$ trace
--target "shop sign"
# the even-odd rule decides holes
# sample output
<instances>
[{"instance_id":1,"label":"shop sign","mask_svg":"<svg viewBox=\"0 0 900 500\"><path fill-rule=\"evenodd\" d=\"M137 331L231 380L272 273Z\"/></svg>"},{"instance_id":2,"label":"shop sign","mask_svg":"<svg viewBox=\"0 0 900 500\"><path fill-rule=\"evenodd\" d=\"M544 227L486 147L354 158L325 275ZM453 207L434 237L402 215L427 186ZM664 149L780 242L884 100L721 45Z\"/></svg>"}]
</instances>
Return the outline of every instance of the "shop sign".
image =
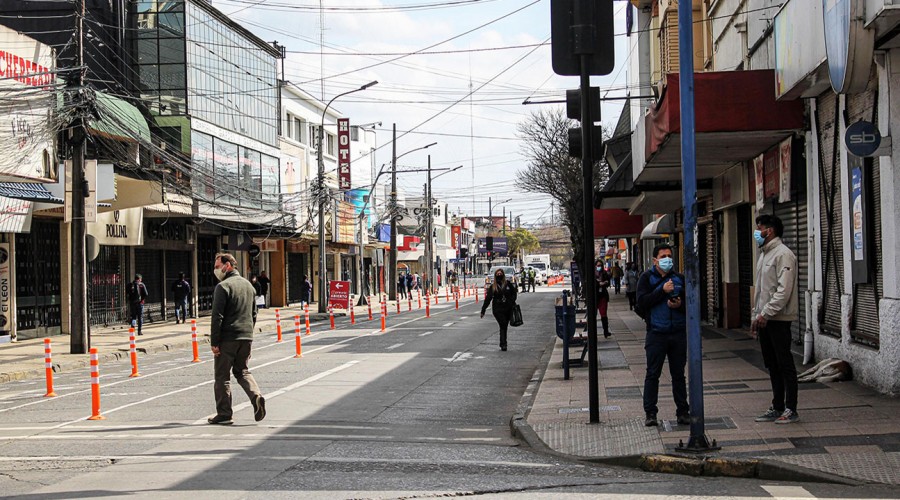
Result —
<instances>
[{"instance_id":1,"label":"shop sign","mask_svg":"<svg viewBox=\"0 0 900 500\"><path fill-rule=\"evenodd\" d=\"M259 248L261 252L274 252L278 251L278 240L270 238L253 238L253 244Z\"/></svg>"},{"instance_id":2,"label":"shop sign","mask_svg":"<svg viewBox=\"0 0 900 500\"><path fill-rule=\"evenodd\" d=\"M791 179L792 157L792 138L788 137L778 146L779 172L779 183L778 200L780 204L791 200Z\"/></svg>"},{"instance_id":3,"label":"shop sign","mask_svg":"<svg viewBox=\"0 0 900 500\"><path fill-rule=\"evenodd\" d=\"M776 148L766 152L763 159L764 163L764 195L767 200L778 195L779 189L779 158L778 149Z\"/></svg>"},{"instance_id":4,"label":"shop sign","mask_svg":"<svg viewBox=\"0 0 900 500\"><path fill-rule=\"evenodd\" d=\"M351 175L350 132L349 119L340 117L337 121L337 146L339 181L339 190L344 191L351 189Z\"/></svg>"},{"instance_id":5,"label":"shop sign","mask_svg":"<svg viewBox=\"0 0 900 500\"><path fill-rule=\"evenodd\" d=\"M31 224L33 209L33 202L19 199L0 197L0 232L5 233L29 233Z\"/></svg>"},{"instance_id":6,"label":"shop sign","mask_svg":"<svg viewBox=\"0 0 900 500\"><path fill-rule=\"evenodd\" d=\"M11 315L12 307L11 261L10 256L10 249L8 243L0 243L0 335L9 335L11 331L12 321Z\"/></svg>"},{"instance_id":7,"label":"shop sign","mask_svg":"<svg viewBox=\"0 0 900 500\"><path fill-rule=\"evenodd\" d=\"M344 201L337 201L333 224L337 229L334 233L333 242L340 243L352 244L356 242L357 227L354 208L351 203Z\"/></svg>"},{"instance_id":8,"label":"shop sign","mask_svg":"<svg viewBox=\"0 0 900 500\"><path fill-rule=\"evenodd\" d=\"M329 281L329 303L334 307L340 309L348 309L350 300L350 281Z\"/></svg>"},{"instance_id":9,"label":"shop sign","mask_svg":"<svg viewBox=\"0 0 900 500\"><path fill-rule=\"evenodd\" d=\"M764 156L761 154L753 159L753 165L755 184L755 195L756 207L758 211L763 209L765 201L764 186L764 180L765 176L764 171Z\"/></svg>"},{"instance_id":10,"label":"shop sign","mask_svg":"<svg viewBox=\"0 0 900 500\"><path fill-rule=\"evenodd\" d=\"M865 0L822 0L825 42L830 81L833 89L838 94L852 94L864 91L868 83L874 54L875 30L865 28Z\"/></svg>"},{"instance_id":11,"label":"shop sign","mask_svg":"<svg viewBox=\"0 0 900 500\"><path fill-rule=\"evenodd\" d=\"M733 167L714 179L713 200L713 210L720 210L745 203L749 201L749 197L746 180L745 167L742 163Z\"/></svg>"},{"instance_id":12,"label":"shop sign","mask_svg":"<svg viewBox=\"0 0 900 500\"><path fill-rule=\"evenodd\" d=\"M186 242L186 225L182 223L166 222L155 220L151 220L146 225L146 235L147 239L170 241Z\"/></svg>"},{"instance_id":13,"label":"shop sign","mask_svg":"<svg viewBox=\"0 0 900 500\"><path fill-rule=\"evenodd\" d=\"M461 233L461 229L459 225L451 226L451 235L452 233L451 242L451 247L455 249L459 247L459 242Z\"/></svg>"},{"instance_id":14,"label":"shop sign","mask_svg":"<svg viewBox=\"0 0 900 500\"><path fill-rule=\"evenodd\" d=\"M867 180L865 176L865 159L853 156L848 156L851 177L850 196L850 215L852 236L851 241L851 267L853 284L870 283L871 263L869 256L869 247L868 194ZM867 170L871 171L871 164Z\"/></svg>"},{"instance_id":15,"label":"shop sign","mask_svg":"<svg viewBox=\"0 0 900 500\"><path fill-rule=\"evenodd\" d=\"M882 137L877 127L871 122L861 120L849 126L846 131L845 136L845 143L847 148L850 153L859 157L867 157L872 156L880 146Z\"/></svg>"},{"instance_id":16,"label":"shop sign","mask_svg":"<svg viewBox=\"0 0 900 500\"><path fill-rule=\"evenodd\" d=\"M95 237L100 245L113 246L140 246L144 244L143 229L143 207L132 208L97 214L97 222L87 223L87 233Z\"/></svg>"}]
</instances>

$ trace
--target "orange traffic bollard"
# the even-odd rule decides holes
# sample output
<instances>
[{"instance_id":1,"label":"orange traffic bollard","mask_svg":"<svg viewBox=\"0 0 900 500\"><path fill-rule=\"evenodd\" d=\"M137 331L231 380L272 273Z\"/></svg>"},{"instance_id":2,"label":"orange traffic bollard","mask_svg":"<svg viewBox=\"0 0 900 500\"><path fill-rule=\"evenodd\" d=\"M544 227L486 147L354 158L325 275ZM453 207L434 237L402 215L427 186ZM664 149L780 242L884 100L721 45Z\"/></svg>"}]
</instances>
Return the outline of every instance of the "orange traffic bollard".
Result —
<instances>
[{"instance_id":1,"label":"orange traffic bollard","mask_svg":"<svg viewBox=\"0 0 900 500\"><path fill-rule=\"evenodd\" d=\"M449 302L450 300L450 288L452 287L446 287L445 289L445 293L446 301Z\"/></svg>"},{"instance_id":2,"label":"orange traffic bollard","mask_svg":"<svg viewBox=\"0 0 900 500\"><path fill-rule=\"evenodd\" d=\"M90 351L91 387L92 403L92 416L87 419L89 420L102 420L106 418L100 414L100 408L99 357L97 348L91 348Z\"/></svg>"},{"instance_id":3,"label":"orange traffic bollard","mask_svg":"<svg viewBox=\"0 0 900 500\"><path fill-rule=\"evenodd\" d=\"M382 300L381 306L382 310L381 317L381 332L384 332L386 327L387 304L387 303L383 301Z\"/></svg>"},{"instance_id":4,"label":"orange traffic bollard","mask_svg":"<svg viewBox=\"0 0 900 500\"><path fill-rule=\"evenodd\" d=\"M478 303L479 301L479 289L476 285L475 290L475 303Z\"/></svg>"},{"instance_id":5,"label":"orange traffic bollard","mask_svg":"<svg viewBox=\"0 0 900 500\"><path fill-rule=\"evenodd\" d=\"M44 339L45 362L46 384L47 392L43 397L53 397L57 396L53 388L53 373L51 351L51 341L48 337Z\"/></svg>"},{"instance_id":6,"label":"orange traffic bollard","mask_svg":"<svg viewBox=\"0 0 900 500\"><path fill-rule=\"evenodd\" d=\"M430 298L428 293L426 290L426 296L425 294L426 302L425 310L426 312L426 318L430 318Z\"/></svg>"},{"instance_id":7,"label":"orange traffic bollard","mask_svg":"<svg viewBox=\"0 0 900 500\"><path fill-rule=\"evenodd\" d=\"M352 304L349 305L350 321L351 325L355 324L356 323L355 318L355 306Z\"/></svg>"},{"instance_id":8,"label":"orange traffic bollard","mask_svg":"<svg viewBox=\"0 0 900 500\"><path fill-rule=\"evenodd\" d=\"M333 305L329 303L328 307L329 313L330 325L330 329L334 330L335 328L335 321L333 309Z\"/></svg>"},{"instance_id":9,"label":"orange traffic bollard","mask_svg":"<svg viewBox=\"0 0 900 500\"><path fill-rule=\"evenodd\" d=\"M387 302L387 298L386 295L382 295L381 300L381 313L383 316L387 316L388 312Z\"/></svg>"},{"instance_id":10,"label":"orange traffic bollard","mask_svg":"<svg viewBox=\"0 0 900 500\"><path fill-rule=\"evenodd\" d=\"M417 290L418 309L422 309L422 297L421 290Z\"/></svg>"},{"instance_id":11,"label":"orange traffic bollard","mask_svg":"<svg viewBox=\"0 0 900 500\"><path fill-rule=\"evenodd\" d=\"M306 335L311 335L310 320L309 312L308 308L304 311L305 321L305 325Z\"/></svg>"},{"instance_id":12,"label":"orange traffic bollard","mask_svg":"<svg viewBox=\"0 0 900 500\"><path fill-rule=\"evenodd\" d=\"M275 310L276 322L276 328L277 338L276 342L281 343L283 340L283 336L281 324L280 314L280 310L276 308Z\"/></svg>"},{"instance_id":13,"label":"orange traffic bollard","mask_svg":"<svg viewBox=\"0 0 900 500\"><path fill-rule=\"evenodd\" d=\"M459 308L459 293L458 291L454 293L455 301L455 309L458 310Z\"/></svg>"},{"instance_id":14,"label":"orange traffic bollard","mask_svg":"<svg viewBox=\"0 0 900 500\"><path fill-rule=\"evenodd\" d=\"M201 361L199 357L199 348L197 336L197 332L196 319L192 319L192 324L191 329L192 335L193 364Z\"/></svg>"},{"instance_id":15,"label":"orange traffic bollard","mask_svg":"<svg viewBox=\"0 0 900 500\"><path fill-rule=\"evenodd\" d=\"M299 315L294 315L295 337L295 341L296 353L295 358L299 358L302 357L302 341L300 323L300 319Z\"/></svg>"},{"instance_id":16,"label":"orange traffic bollard","mask_svg":"<svg viewBox=\"0 0 900 500\"><path fill-rule=\"evenodd\" d=\"M412 311L412 293L411 291L407 293L408 301L408 311Z\"/></svg>"},{"instance_id":17,"label":"orange traffic bollard","mask_svg":"<svg viewBox=\"0 0 900 500\"><path fill-rule=\"evenodd\" d=\"M400 299L399 296L396 301L396 310L397 314L400 314L401 312Z\"/></svg>"},{"instance_id":18,"label":"orange traffic bollard","mask_svg":"<svg viewBox=\"0 0 900 500\"><path fill-rule=\"evenodd\" d=\"M369 321L373 320L372 303L373 298L370 295L367 299L368 313L368 319Z\"/></svg>"},{"instance_id":19,"label":"orange traffic bollard","mask_svg":"<svg viewBox=\"0 0 900 500\"><path fill-rule=\"evenodd\" d=\"M136 377L140 376L138 369L138 364L134 331L133 327L129 329L130 355L132 368L132 372L130 377Z\"/></svg>"}]
</instances>

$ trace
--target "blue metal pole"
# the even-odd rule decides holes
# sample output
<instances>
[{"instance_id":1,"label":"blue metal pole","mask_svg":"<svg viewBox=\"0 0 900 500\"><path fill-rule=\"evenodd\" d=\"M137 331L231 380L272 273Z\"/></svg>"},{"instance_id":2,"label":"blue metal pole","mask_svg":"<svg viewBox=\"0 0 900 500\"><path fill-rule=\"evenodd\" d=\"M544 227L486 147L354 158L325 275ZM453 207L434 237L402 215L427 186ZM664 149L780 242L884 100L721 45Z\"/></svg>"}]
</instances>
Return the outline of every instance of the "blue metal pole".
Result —
<instances>
[{"instance_id":1,"label":"blue metal pole","mask_svg":"<svg viewBox=\"0 0 900 500\"><path fill-rule=\"evenodd\" d=\"M679 87L681 119L681 149L685 244L684 251L685 259L687 328L690 389L690 412L691 418L690 437L687 447L679 447L686 451L707 451L712 449L705 435L703 396L702 345L700 330L699 290L698 283L699 273L696 240L696 226L697 222L696 201L697 178L696 172L695 121L693 62L693 15L692 2L683 0L678 3L679 47Z\"/></svg>"}]
</instances>

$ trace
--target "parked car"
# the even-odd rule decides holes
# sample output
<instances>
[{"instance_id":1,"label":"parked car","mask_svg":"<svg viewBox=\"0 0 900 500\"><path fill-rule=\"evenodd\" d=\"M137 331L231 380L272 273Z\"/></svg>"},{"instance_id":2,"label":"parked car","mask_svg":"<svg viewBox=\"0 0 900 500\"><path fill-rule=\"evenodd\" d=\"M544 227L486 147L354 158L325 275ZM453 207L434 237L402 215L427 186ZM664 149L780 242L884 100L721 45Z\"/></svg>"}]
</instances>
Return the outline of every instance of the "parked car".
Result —
<instances>
[{"instance_id":1,"label":"parked car","mask_svg":"<svg viewBox=\"0 0 900 500\"><path fill-rule=\"evenodd\" d=\"M562 269L560 272L560 274L564 277L570 277L570 270L566 269Z\"/></svg>"},{"instance_id":2,"label":"parked car","mask_svg":"<svg viewBox=\"0 0 900 500\"><path fill-rule=\"evenodd\" d=\"M499 265L490 267L489 273L485 277L485 287L492 285L493 281L494 275L498 269L502 269L508 281L510 281L514 286L518 286L518 279L516 269L512 266Z\"/></svg>"}]
</instances>

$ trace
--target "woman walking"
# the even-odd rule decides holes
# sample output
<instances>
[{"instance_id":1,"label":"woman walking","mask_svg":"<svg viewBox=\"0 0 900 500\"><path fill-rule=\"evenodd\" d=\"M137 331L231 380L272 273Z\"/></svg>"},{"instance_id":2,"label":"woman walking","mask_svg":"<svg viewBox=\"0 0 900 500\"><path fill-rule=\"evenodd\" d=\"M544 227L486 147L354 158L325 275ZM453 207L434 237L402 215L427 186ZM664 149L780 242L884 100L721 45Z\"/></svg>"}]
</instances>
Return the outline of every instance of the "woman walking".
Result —
<instances>
[{"instance_id":1,"label":"woman walking","mask_svg":"<svg viewBox=\"0 0 900 500\"><path fill-rule=\"evenodd\" d=\"M602 260L596 260L596 272L595 277L597 289L597 303L598 311L602 326L605 338L612 337L609 328L609 321L607 313L609 298L608 288L612 278L610 273L606 269Z\"/></svg>"},{"instance_id":2,"label":"woman walking","mask_svg":"<svg viewBox=\"0 0 900 500\"><path fill-rule=\"evenodd\" d=\"M500 347L501 351L507 351L507 331L514 306L516 302L517 292L516 287L506 279L505 274L501 268L495 272L495 276L492 284L487 290L483 303L480 317L483 318L488 305L492 304L492 312L499 326L500 332Z\"/></svg>"},{"instance_id":3,"label":"woman walking","mask_svg":"<svg viewBox=\"0 0 900 500\"><path fill-rule=\"evenodd\" d=\"M625 276L626 286L626 294L629 301L629 309L633 311L636 304L636 298L637 286L639 278L639 274L637 270L637 265L632 262L626 264Z\"/></svg>"}]
</instances>

